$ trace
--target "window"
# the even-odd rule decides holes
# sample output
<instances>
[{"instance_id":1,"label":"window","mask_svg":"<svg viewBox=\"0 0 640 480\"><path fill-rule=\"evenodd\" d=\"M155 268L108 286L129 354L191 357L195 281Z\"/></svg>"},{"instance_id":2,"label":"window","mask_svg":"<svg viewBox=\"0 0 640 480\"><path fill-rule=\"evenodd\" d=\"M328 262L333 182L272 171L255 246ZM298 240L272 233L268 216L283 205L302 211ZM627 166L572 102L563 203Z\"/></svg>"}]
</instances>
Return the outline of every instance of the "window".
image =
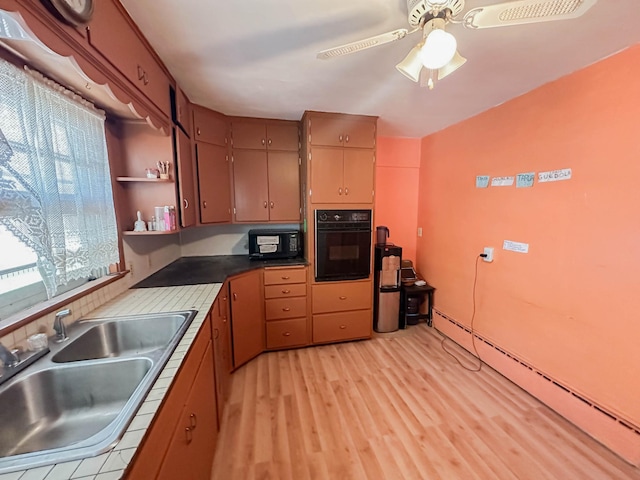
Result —
<instances>
[{"instance_id":1,"label":"window","mask_svg":"<svg viewBox=\"0 0 640 480\"><path fill-rule=\"evenodd\" d=\"M108 272L109 265L119 262L118 240L105 135L104 114L80 98L36 73L22 70L8 62L0 60L0 249L3 253L0 262L0 319L61 293Z\"/></svg>"}]
</instances>

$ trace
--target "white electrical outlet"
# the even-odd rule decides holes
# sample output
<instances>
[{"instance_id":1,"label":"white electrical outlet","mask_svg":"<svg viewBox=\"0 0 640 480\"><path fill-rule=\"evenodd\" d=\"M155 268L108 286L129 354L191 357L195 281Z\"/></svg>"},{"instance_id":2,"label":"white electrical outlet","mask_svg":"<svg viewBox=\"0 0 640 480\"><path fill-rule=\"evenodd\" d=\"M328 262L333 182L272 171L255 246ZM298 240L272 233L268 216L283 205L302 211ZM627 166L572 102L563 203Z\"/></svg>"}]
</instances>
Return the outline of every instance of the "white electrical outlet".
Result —
<instances>
[{"instance_id":1,"label":"white electrical outlet","mask_svg":"<svg viewBox=\"0 0 640 480\"><path fill-rule=\"evenodd\" d=\"M492 247L484 247L484 251L482 252L487 256L482 258L486 262L492 262L493 260L494 248Z\"/></svg>"}]
</instances>

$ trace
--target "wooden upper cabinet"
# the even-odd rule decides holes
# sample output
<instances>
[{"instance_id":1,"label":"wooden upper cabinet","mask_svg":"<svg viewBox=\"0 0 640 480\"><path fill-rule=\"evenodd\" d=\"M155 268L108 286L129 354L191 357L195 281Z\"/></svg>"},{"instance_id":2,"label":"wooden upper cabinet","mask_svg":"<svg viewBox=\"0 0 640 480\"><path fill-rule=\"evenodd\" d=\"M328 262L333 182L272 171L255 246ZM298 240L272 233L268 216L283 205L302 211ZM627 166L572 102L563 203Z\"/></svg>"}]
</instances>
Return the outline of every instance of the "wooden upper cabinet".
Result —
<instances>
[{"instance_id":1,"label":"wooden upper cabinet","mask_svg":"<svg viewBox=\"0 0 640 480\"><path fill-rule=\"evenodd\" d=\"M227 139L228 135L229 125L227 118L222 114L198 105L192 105L193 119L193 134L192 138L196 141L222 146L226 146L228 141Z\"/></svg>"},{"instance_id":2,"label":"wooden upper cabinet","mask_svg":"<svg viewBox=\"0 0 640 480\"><path fill-rule=\"evenodd\" d=\"M300 220L300 189L299 156L297 152L270 152L268 155L268 182L269 204L269 220L280 222L288 221L297 222Z\"/></svg>"},{"instance_id":3,"label":"wooden upper cabinet","mask_svg":"<svg viewBox=\"0 0 640 480\"><path fill-rule=\"evenodd\" d=\"M124 75L138 91L142 92L163 114L169 117L170 113L170 101L169 94L170 82L162 67L158 63L153 55L148 49L120 4L114 0L101 0L94 3L94 16L88 28L90 44L110 63Z\"/></svg>"},{"instance_id":4,"label":"wooden upper cabinet","mask_svg":"<svg viewBox=\"0 0 640 480\"><path fill-rule=\"evenodd\" d=\"M233 145L233 149L245 149L299 151L299 126L298 122L289 121L267 120L244 118L234 118L231 122L231 126Z\"/></svg>"},{"instance_id":5,"label":"wooden upper cabinet","mask_svg":"<svg viewBox=\"0 0 640 480\"><path fill-rule=\"evenodd\" d=\"M311 202L316 203L372 203L374 188L374 155L371 149L340 149L320 147L312 147L310 151L311 155L310 163L311 179Z\"/></svg>"},{"instance_id":6,"label":"wooden upper cabinet","mask_svg":"<svg viewBox=\"0 0 640 480\"><path fill-rule=\"evenodd\" d=\"M234 150L233 157L233 178L235 206L235 220L239 222L246 222L250 221L265 222L269 220L269 199L267 157L266 152L255 150Z\"/></svg>"},{"instance_id":7,"label":"wooden upper cabinet","mask_svg":"<svg viewBox=\"0 0 640 480\"><path fill-rule=\"evenodd\" d=\"M227 147L200 142L196 142L196 154L199 200L200 222L204 224L215 223L231 222L231 181L229 161Z\"/></svg>"},{"instance_id":8,"label":"wooden upper cabinet","mask_svg":"<svg viewBox=\"0 0 640 480\"><path fill-rule=\"evenodd\" d=\"M185 93L177 85L176 88L172 90L172 98L173 102L172 107L172 116L174 122L183 128L187 136L191 137L192 133L192 119L190 103Z\"/></svg>"},{"instance_id":9,"label":"wooden upper cabinet","mask_svg":"<svg viewBox=\"0 0 640 480\"><path fill-rule=\"evenodd\" d=\"M180 204L179 208L180 216L180 225L185 228L196 224L196 211L194 177L194 171L191 144L185 133L180 128L174 128L176 160L178 176L178 187Z\"/></svg>"},{"instance_id":10,"label":"wooden upper cabinet","mask_svg":"<svg viewBox=\"0 0 640 480\"><path fill-rule=\"evenodd\" d=\"M375 148L376 138L376 126L375 119L371 117L357 118L350 117L338 114L314 114L312 113L307 115L309 141L311 145L317 145L341 147L362 148Z\"/></svg>"}]
</instances>

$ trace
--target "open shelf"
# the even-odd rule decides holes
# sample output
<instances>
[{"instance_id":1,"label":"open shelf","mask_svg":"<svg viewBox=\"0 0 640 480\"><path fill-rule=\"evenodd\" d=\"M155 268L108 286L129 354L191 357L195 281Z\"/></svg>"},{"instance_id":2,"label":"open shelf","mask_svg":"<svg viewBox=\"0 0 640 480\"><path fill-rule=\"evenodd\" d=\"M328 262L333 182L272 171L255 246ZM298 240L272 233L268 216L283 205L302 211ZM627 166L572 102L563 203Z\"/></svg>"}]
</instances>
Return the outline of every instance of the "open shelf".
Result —
<instances>
[{"instance_id":1,"label":"open shelf","mask_svg":"<svg viewBox=\"0 0 640 480\"><path fill-rule=\"evenodd\" d=\"M122 235L129 236L139 236L160 235L170 235L179 233L179 230L171 230L169 231L124 231L123 230Z\"/></svg>"},{"instance_id":2,"label":"open shelf","mask_svg":"<svg viewBox=\"0 0 640 480\"><path fill-rule=\"evenodd\" d=\"M151 178L143 177L129 177L121 176L115 179L119 182L136 182L159 183L173 183L173 179L169 178L170 179Z\"/></svg>"}]
</instances>

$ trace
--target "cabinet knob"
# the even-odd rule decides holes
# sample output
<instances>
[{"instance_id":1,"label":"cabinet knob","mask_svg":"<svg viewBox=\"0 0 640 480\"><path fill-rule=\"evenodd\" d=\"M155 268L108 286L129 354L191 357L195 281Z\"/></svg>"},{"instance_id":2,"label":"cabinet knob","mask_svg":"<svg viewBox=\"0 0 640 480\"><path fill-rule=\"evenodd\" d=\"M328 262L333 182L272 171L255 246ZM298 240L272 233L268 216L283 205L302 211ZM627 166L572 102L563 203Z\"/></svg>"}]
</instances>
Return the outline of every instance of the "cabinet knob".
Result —
<instances>
[{"instance_id":1,"label":"cabinet knob","mask_svg":"<svg viewBox=\"0 0 640 480\"><path fill-rule=\"evenodd\" d=\"M285 332L284 331L283 336L287 337L291 335L291 333L289 332Z\"/></svg>"},{"instance_id":2,"label":"cabinet knob","mask_svg":"<svg viewBox=\"0 0 640 480\"><path fill-rule=\"evenodd\" d=\"M342 330L346 329L348 327L345 325L340 325L340 327L338 327Z\"/></svg>"},{"instance_id":3,"label":"cabinet knob","mask_svg":"<svg viewBox=\"0 0 640 480\"><path fill-rule=\"evenodd\" d=\"M214 334L213 338L217 340L219 337L219 331L216 327L216 329L214 329Z\"/></svg>"},{"instance_id":4,"label":"cabinet knob","mask_svg":"<svg viewBox=\"0 0 640 480\"><path fill-rule=\"evenodd\" d=\"M147 72L145 71L143 75L143 83L145 86L149 84L149 80Z\"/></svg>"},{"instance_id":5,"label":"cabinet knob","mask_svg":"<svg viewBox=\"0 0 640 480\"><path fill-rule=\"evenodd\" d=\"M191 413L190 416L190 426L192 430L195 430L197 425L197 417L195 413Z\"/></svg>"},{"instance_id":6,"label":"cabinet knob","mask_svg":"<svg viewBox=\"0 0 640 480\"><path fill-rule=\"evenodd\" d=\"M207 208L207 202L205 201L203 201L203 208Z\"/></svg>"},{"instance_id":7,"label":"cabinet knob","mask_svg":"<svg viewBox=\"0 0 640 480\"><path fill-rule=\"evenodd\" d=\"M282 290L282 292L281 290L282 294L288 294L292 292L289 290Z\"/></svg>"},{"instance_id":8,"label":"cabinet knob","mask_svg":"<svg viewBox=\"0 0 640 480\"><path fill-rule=\"evenodd\" d=\"M274 207L274 203L272 200L270 203L270 208L273 209Z\"/></svg>"},{"instance_id":9,"label":"cabinet knob","mask_svg":"<svg viewBox=\"0 0 640 480\"><path fill-rule=\"evenodd\" d=\"M233 300L236 301L237 301L237 293L234 292L233 295Z\"/></svg>"},{"instance_id":10,"label":"cabinet knob","mask_svg":"<svg viewBox=\"0 0 640 480\"><path fill-rule=\"evenodd\" d=\"M345 296L339 296L339 299L341 300L345 300L348 298Z\"/></svg>"},{"instance_id":11,"label":"cabinet knob","mask_svg":"<svg viewBox=\"0 0 640 480\"><path fill-rule=\"evenodd\" d=\"M349 135L346 135L345 138L345 142L348 143L349 141Z\"/></svg>"},{"instance_id":12,"label":"cabinet knob","mask_svg":"<svg viewBox=\"0 0 640 480\"><path fill-rule=\"evenodd\" d=\"M268 145L272 145L272 139L268 139Z\"/></svg>"},{"instance_id":13,"label":"cabinet knob","mask_svg":"<svg viewBox=\"0 0 640 480\"><path fill-rule=\"evenodd\" d=\"M341 195L342 195L343 190L341 186L338 190L340 196Z\"/></svg>"},{"instance_id":14,"label":"cabinet knob","mask_svg":"<svg viewBox=\"0 0 640 480\"><path fill-rule=\"evenodd\" d=\"M142 80L144 76L144 71L140 65L137 65L137 68L138 80Z\"/></svg>"},{"instance_id":15,"label":"cabinet knob","mask_svg":"<svg viewBox=\"0 0 640 480\"><path fill-rule=\"evenodd\" d=\"M339 141L342 142L343 142L343 136L341 133L339 136Z\"/></svg>"},{"instance_id":16,"label":"cabinet knob","mask_svg":"<svg viewBox=\"0 0 640 480\"><path fill-rule=\"evenodd\" d=\"M192 431L190 427L186 427L185 430L186 443L189 444L192 442L193 438Z\"/></svg>"},{"instance_id":17,"label":"cabinet knob","mask_svg":"<svg viewBox=\"0 0 640 480\"><path fill-rule=\"evenodd\" d=\"M348 189L349 188L345 187L345 195L348 195L349 193Z\"/></svg>"},{"instance_id":18,"label":"cabinet knob","mask_svg":"<svg viewBox=\"0 0 640 480\"><path fill-rule=\"evenodd\" d=\"M196 134L199 135L201 135L201 129L198 127L196 130Z\"/></svg>"},{"instance_id":19,"label":"cabinet knob","mask_svg":"<svg viewBox=\"0 0 640 480\"><path fill-rule=\"evenodd\" d=\"M189 208L189 203L187 199L185 199L187 198L183 199L184 208L187 209Z\"/></svg>"},{"instance_id":20,"label":"cabinet knob","mask_svg":"<svg viewBox=\"0 0 640 480\"><path fill-rule=\"evenodd\" d=\"M267 208L268 206L268 202L266 201L265 200L263 204L264 208Z\"/></svg>"},{"instance_id":21,"label":"cabinet knob","mask_svg":"<svg viewBox=\"0 0 640 480\"><path fill-rule=\"evenodd\" d=\"M281 309L285 312L289 312L290 310L290 308L288 307L284 307Z\"/></svg>"},{"instance_id":22,"label":"cabinet knob","mask_svg":"<svg viewBox=\"0 0 640 480\"><path fill-rule=\"evenodd\" d=\"M266 142L264 138L261 140L261 144L264 145L265 145Z\"/></svg>"}]
</instances>

